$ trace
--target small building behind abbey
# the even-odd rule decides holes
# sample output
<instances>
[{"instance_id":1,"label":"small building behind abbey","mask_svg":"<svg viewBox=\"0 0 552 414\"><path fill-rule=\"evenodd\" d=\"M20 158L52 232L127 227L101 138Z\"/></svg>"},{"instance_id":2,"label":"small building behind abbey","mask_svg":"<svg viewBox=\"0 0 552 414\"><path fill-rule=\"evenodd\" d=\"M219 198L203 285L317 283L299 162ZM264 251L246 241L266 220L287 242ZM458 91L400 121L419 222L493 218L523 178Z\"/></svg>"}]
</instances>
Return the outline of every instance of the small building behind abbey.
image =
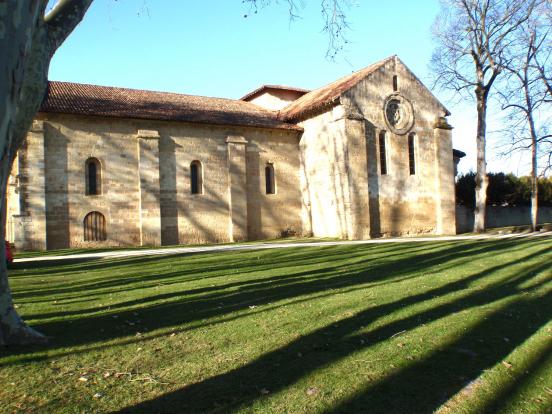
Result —
<instances>
[{"instance_id":1,"label":"small building behind abbey","mask_svg":"<svg viewBox=\"0 0 552 414\"><path fill-rule=\"evenodd\" d=\"M397 57L393 56L313 91L287 87L266 85L236 100L51 81L40 111L13 167L8 196L8 237L21 249L50 249L93 246L156 245L241 241L296 235L361 239L390 235L455 233L454 166L451 129L446 120L449 112Z\"/></svg>"}]
</instances>

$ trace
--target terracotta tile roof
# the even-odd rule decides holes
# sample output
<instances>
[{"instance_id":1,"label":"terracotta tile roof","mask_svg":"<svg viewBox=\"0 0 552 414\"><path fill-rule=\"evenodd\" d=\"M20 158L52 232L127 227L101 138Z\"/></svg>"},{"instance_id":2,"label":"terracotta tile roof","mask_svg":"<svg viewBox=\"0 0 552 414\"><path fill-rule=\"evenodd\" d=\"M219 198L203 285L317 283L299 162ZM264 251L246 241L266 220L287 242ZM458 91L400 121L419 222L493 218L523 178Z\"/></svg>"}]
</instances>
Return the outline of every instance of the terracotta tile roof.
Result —
<instances>
[{"instance_id":1,"label":"terracotta tile roof","mask_svg":"<svg viewBox=\"0 0 552 414\"><path fill-rule=\"evenodd\" d=\"M52 113L76 114L111 117L192 122L211 124L231 125L294 130L302 131L299 126L277 119L277 112L267 110L245 101L170 93L82 84L75 83L51 81L48 86L48 90L40 110L41 112Z\"/></svg>"},{"instance_id":2,"label":"terracotta tile roof","mask_svg":"<svg viewBox=\"0 0 552 414\"><path fill-rule=\"evenodd\" d=\"M394 55L362 69L322 87L309 92L290 104L280 111L280 119L288 121L299 120L306 115L334 105L338 102L340 95L355 85L369 75L384 65L389 61L395 58Z\"/></svg>"},{"instance_id":3,"label":"terracotta tile roof","mask_svg":"<svg viewBox=\"0 0 552 414\"><path fill-rule=\"evenodd\" d=\"M310 90L294 87L279 85L263 85L258 88L252 91L245 95L240 99L244 101L248 101L253 98L259 95L263 92L269 90L278 90L294 92L299 96L301 96L311 91Z\"/></svg>"}]
</instances>

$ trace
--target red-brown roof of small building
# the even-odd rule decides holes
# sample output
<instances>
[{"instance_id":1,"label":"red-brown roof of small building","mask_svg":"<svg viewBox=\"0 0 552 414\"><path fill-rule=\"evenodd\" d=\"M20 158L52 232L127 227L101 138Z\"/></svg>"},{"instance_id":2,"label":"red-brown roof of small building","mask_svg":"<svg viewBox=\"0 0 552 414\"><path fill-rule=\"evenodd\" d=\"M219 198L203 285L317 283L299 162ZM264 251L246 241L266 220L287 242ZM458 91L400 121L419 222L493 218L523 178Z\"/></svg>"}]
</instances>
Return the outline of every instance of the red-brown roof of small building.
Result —
<instances>
[{"instance_id":1,"label":"red-brown roof of small building","mask_svg":"<svg viewBox=\"0 0 552 414\"><path fill-rule=\"evenodd\" d=\"M258 88L248 93L241 98L240 99L244 101L248 101L261 94L266 91L270 90L287 91L297 93L298 96L301 96L311 91L310 90L301 88L287 86L279 85L263 85Z\"/></svg>"},{"instance_id":2,"label":"red-brown roof of small building","mask_svg":"<svg viewBox=\"0 0 552 414\"><path fill-rule=\"evenodd\" d=\"M270 111L245 101L171 93L84 84L66 82L50 81L47 92L39 112L73 114L125 118L191 122L202 123L296 130L303 130L298 125L278 119L276 111Z\"/></svg>"}]
</instances>

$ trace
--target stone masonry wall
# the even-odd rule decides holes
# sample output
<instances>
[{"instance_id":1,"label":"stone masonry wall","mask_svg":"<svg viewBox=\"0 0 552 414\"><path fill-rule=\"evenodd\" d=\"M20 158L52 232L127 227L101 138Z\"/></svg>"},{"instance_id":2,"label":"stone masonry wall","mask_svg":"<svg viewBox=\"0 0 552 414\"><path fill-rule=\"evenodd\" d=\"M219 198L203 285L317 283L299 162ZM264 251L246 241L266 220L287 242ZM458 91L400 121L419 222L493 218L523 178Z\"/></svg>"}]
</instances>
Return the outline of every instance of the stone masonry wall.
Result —
<instances>
[{"instance_id":1,"label":"stone masonry wall","mask_svg":"<svg viewBox=\"0 0 552 414\"><path fill-rule=\"evenodd\" d=\"M452 159L452 142L450 130L445 122L444 128L434 128L440 118L445 116L444 110L425 87L397 58L391 61L341 96L341 101L348 118L364 119L370 204L370 232L372 236L380 235L398 235L427 233L454 234L454 167ZM397 92L412 103L414 121L412 129L405 134L392 133L384 118L384 103L387 97ZM387 174L381 174L378 137L381 130L386 132ZM415 156L416 174L409 175L408 137L409 132L415 133ZM393 75L397 76L397 91L394 90Z\"/></svg>"},{"instance_id":2,"label":"stone masonry wall","mask_svg":"<svg viewBox=\"0 0 552 414\"><path fill-rule=\"evenodd\" d=\"M25 225L14 226L22 248L36 249L92 246L221 242L234 240L277 237L290 230L301 234L299 175L298 133L293 131L201 125L183 123L88 117L54 114L42 115L39 121L43 127L39 132L32 132L19 156L18 191L26 209L19 214L28 218ZM236 170L242 177L247 193L231 191L229 148L228 136L243 137L243 165ZM84 242L83 220L86 214L96 210L106 217L107 240L103 242ZM91 157L98 159L101 165L101 195L85 195L85 161ZM203 194L190 194L190 162L201 161L203 184ZM267 162L273 163L276 174L276 194L265 195L264 167ZM22 219L10 217L14 224ZM230 214L231 204L236 210Z\"/></svg>"},{"instance_id":3,"label":"stone masonry wall","mask_svg":"<svg viewBox=\"0 0 552 414\"><path fill-rule=\"evenodd\" d=\"M27 139L18 153L17 159L13 166L10 181L12 185L8 194L10 200L8 207L7 228L11 229L12 240L20 249L42 250L46 248L46 219L44 177L45 164L44 159L44 127L42 121L35 121L30 129Z\"/></svg>"},{"instance_id":4,"label":"stone masonry wall","mask_svg":"<svg viewBox=\"0 0 552 414\"><path fill-rule=\"evenodd\" d=\"M306 120L300 124L305 128L300 144L301 156L301 183L303 198L303 209L302 214L305 231L317 237L331 237L348 238L351 225L350 221L349 184L348 170L346 125L341 106L333 109Z\"/></svg>"},{"instance_id":5,"label":"stone masonry wall","mask_svg":"<svg viewBox=\"0 0 552 414\"><path fill-rule=\"evenodd\" d=\"M454 166L452 158L452 128L447 124L445 110L419 80L396 57L341 95L339 104L301 122L304 132L284 130L52 114L41 114L34 124L14 166L10 182L8 227L12 239L23 249L50 249L82 246L183 244L263 239L295 234L358 239L381 236L429 233L450 234L455 233ZM100 212L106 219L107 241L85 243L83 220L89 212ZM101 171L101 194L86 195L85 164L88 158L97 158ZM384 107L397 96L402 105L395 115L412 122L403 130L391 124ZM279 106L292 99L291 92L264 93L255 100L266 106ZM191 165L198 163L202 187L196 195L191 192ZM266 195L265 169L269 164L275 173L275 193ZM415 174L409 174L408 133L414 133ZM386 132L386 175L381 170L379 133Z\"/></svg>"},{"instance_id":6,"label":"stone masonry wall","mask_svg":"<svg viewBox=\"0 0 552 414\"><path fill-rule=\"evenodd\" d=\"M298 98L302 94L295 91L289 91L284 89L280 90L269 89L260 94L252 99L249 100L250 102L267 109L272 110L279 110L285 107Z\"/></svg>"}]
</instances>

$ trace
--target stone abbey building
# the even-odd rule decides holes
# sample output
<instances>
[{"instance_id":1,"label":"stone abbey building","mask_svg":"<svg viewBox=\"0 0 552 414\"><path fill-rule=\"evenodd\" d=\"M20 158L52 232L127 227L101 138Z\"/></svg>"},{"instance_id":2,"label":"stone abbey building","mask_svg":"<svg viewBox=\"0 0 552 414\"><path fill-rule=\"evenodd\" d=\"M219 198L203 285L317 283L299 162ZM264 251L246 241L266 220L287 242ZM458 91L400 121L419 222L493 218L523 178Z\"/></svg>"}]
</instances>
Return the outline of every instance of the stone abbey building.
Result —
<instances>
[{"instance_id":1,"label":"stone abbey building","mask_svg":"<svg viewBox=\"0 0 552 414\"><path fill-rule=\"evenodd\" d=\"M451 129L446 120L449 112L395 55L313 91L266 85L236 100L51 81L40 111L13 167L8 197L8 236L20 249L46 249L107 245L162 245L249 240L278 237L284 235L308 235L354 239L407 234L453 234L455 230L454 169Z\"/></svg>"}]
</instances>

